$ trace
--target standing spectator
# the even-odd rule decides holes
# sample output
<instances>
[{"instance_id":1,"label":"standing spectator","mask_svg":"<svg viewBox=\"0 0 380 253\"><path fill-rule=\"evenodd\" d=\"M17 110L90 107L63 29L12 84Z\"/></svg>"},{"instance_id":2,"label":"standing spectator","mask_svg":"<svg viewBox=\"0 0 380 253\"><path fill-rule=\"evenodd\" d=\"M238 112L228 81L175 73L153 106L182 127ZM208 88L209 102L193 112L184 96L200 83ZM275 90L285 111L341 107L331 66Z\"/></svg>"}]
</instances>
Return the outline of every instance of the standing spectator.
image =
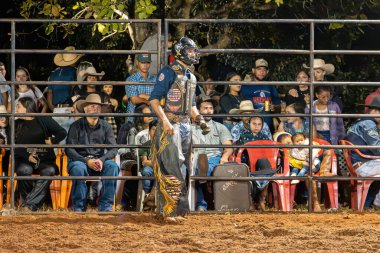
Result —
<instances>
[{"instance_id":1,"label":"standing spectator","mask_svg":"<svg viewBox=\"0 0 380 253\"><path fill-rule=\"evenodd\" d=\"M225 90L220 100L220 106L221 108L220 113L224 114L228 114L233 109L238 109L242 100L243 100L243 97L240 91L242 86L236 83L241 82L241 76L235 72L231 72L227 74L226 80L231 82L231 84L228 84L225 88ZM223 120L223 123L230 131L234 125L241 120L232 117L228 117Z\"/></svg>"},{"instance_id":2,"label":"standing spectator","mask_svg":"<svg viewBox=\"0 0 380 253\"><path fill-rule=\"evenodd\" d=\"M5 84L0 84L0 94L1 92L0 101L0 106L1 104L4 105L7 109L8 105L8 93L10 92L10 88L9 85ZM6 77L6 70L5 66L3 62L0 62L0 83L3 82L7 81L6 80L5 75Z\"/></svg>"},{"instance_id":3,"label":"standing spectator","mask_svg":"<svg viewBox=\"0 0 380 253\"><path fill-rule=\"evenodd\" d=\"M337 145L339 140L344 138L346 134L345 133L343 118L327 117L322 117L314 116L313 120L316 130L325 140L334 145ZM327 86L317 86L315 91L317 100L313 102L312 107L312 112L319 114L341 114L338 104L331 100L331 87ZM306 109L306 113L308 113L310 109Z\"/></svg>"},{"instance_id":4,"label":"standing spectator","mask_svg":"<svg viewBox=\"0 0 380 253\"><path fill-rule=\"evenodd\" d=\"M348 130L346 139L355 145L372 146L380 146L379 128L380 122L380 118L366 118L362 119L358 119ZM351 152L351 161L356 172L358 176L365 177L380 176L380 159L369 160L360 156L355 152ZM365 201L364 208L370 208L374 201L376 196L379 192L380 188L380 181L374 181L371 185L369 189L367 197ZM368 114L380 114L380 97L375 97L368 106ZM359 149L363 154L368 155L380 156L380 149Z\"/></svg>"},{"instance_id":5,"label":"standing spectator","mask_svg":"<svg viewBox=\"0 0 380 253\"><path fill-rule=\"evenodd\" d=\"M232 137L228 129L224 125L219 123L212 120L211 116L214 112L214 109L217 104L216 100L211 98L208 96L202 96L199 100L197 105L200 113L204 115L211 115L209 116L205 117L206 124L212 130L206 134L202 134L203 130L200 126L192 126L193 136L198 137L199 144L232 145ZM233 152L233 148L225 148L223 151L223 148L201 148L197 150L199 154L206 154L208 159L208 163L207 176L211 176L214 169L216 165L221 164L228 162L228 158ZM197 188L197 198L196 211L206 211L209 204L205 200L205 195L210 195L206 191L207 187L203 187L199 185ZM204 171L198 171L198 174L202 174ZM202 170L205 168L198 168L198 170Z\"/></svg>"},{"instance_id":6,"label":"standing spectator","mask_svg":"<svg viewBox=\"0 0 380 253\"><path fill-rule=\"evenodd\" d=\"M243 96L247 99L252 101L254 105L255 109L259 109L263 108L261 113L268 114L272 112L276 113L280 113L281 109L281 102L279 94L275 86L271 85L259 85L242 85L241 91ZM260 82L266 80L269 72L268 67L268 62L264 59L259 59L255 61L255 65L252 69L252 75L247 75L243 81L251 81ZM273 133L274 129L272 118L268 117L265 117L264 120L270 128ZM270 104L268 109L264 107L265 102Z\"/></svg>"},{"instance_id":7,"label":"standing spectator","mask_svg":"<svg viewBox=\"0 0 380 253\"><path fill-rule=\"evenodd\" d=\"M50 117L38 117L24 116L18 118L15 122L15 144L57 144L66 137L66 131L55 121ZM52 176L59 173L58 168L55 162L56 158L53 148L15 148L15 170L18 176L30 176L36 174L43 176ZM39 180L35 181L25 180L20 180L17 185L21 195L21 200L24 211L36 211L43 203L49 191L49 187L51 180ZM36 105L32 98L28 97L23 97L18 100L16 109L16 113L37 113Z\"/></svg>"},{"instance_id":8,"label":"standing spectator","mask_svg":"<svg viewBox=\"0 0 380 253\"><path fill-rule=\"evenodd\" d=\"M119 172L118 165L113 160L117 154L117 148L107 148L87 147L85 148L66 148L66 152L70 160L68 166L69 173L73 176L87 176L91 175L102 176L117 176ZM96 116L88 116L75 121L70 127L67 140L67 144L79 144L83 145L102 144L106 144L115 145L116 143L112 128L103 120ZM116 185L116 180L103 180L98 210L102 212L112 211ZM86 210L86 201L87 187L84 180L73 180L72 194L73 208L75 212L82 212ZM100 113L102 104L99 94L89 94L85 100L77 101L77 107L80 113L95 114Z\"/></svg>"},{"instance_id":9,"label":"standing spectator","mask_svg":"<svg viewBox=\"0 0 380 253\"><path fill-rule=\"evenodd\" d=\"M285 101L287 106L291 104L296 103L303 105L304 105L304 107L308 106L310 102L310 93L309 86L304 83L310 82L310 78L308 73L304 70L302 70L297 73L296 77L296 81L300 83L297 87L290 89L285 96Z\"/></svg>"},{"instance_id":10,"label":"standing spectator","mask_svg":"<svg viewBox=\"0 0 380 253\"><path fill-rule=\"evenodd\" d=\"M50 73L48 81L76 81L76 65L78 61L84 54L76 54L72 53L68 54L64 54L60 53L55 55L54 60L55 65L59 67ZM49 85L47 93L47 102L50 110L53 112L56 107L61 108L69 108L72 104L71 98L72 92L72 85ZM71 46L64 48L64 50L71 51L76 49Z\"/></svg>"},{"instance_id":11,"label":"standing spectator","mask_svg":"<svg viewBox=\"0 0 380 253\"><path fill-rule=\"evenodd\" d=\"M37 106L37 112L40 112L45 113L47 110L47 104L45 99L42 93L39 88L31 85L20 83L22 84L16 84L15 87L16 95L15 93L16 100L15 102L17 106L17 104L19 99L23 97L29 97L33 99ZM26 68L22 67L18 67L16 70L16 81L21 82L31 81L30 75L28 70ZM8 111L11 111L10 104L8 106Z\"/></svg>"},{"instance_id":12,"label":"standing spectator","mask_svg":"<svg viewBox=\"0 0 380 253\"><path fill-rule=\"evenodd\" d=\"M149 98L153 90L154 86L150 85L126 85L125 88L127 96L129 100L127 109L127 113L135 113L135 105L143 103L149 105ZM143 54L141 53L137 55L137 70L132 76L128 77L126 81L133 82L156 82L156 76L149 73L151 62L151 54ZM133 122L133 117L129 117L128 120L129 122Z\"/></svg>"}]
</instances>

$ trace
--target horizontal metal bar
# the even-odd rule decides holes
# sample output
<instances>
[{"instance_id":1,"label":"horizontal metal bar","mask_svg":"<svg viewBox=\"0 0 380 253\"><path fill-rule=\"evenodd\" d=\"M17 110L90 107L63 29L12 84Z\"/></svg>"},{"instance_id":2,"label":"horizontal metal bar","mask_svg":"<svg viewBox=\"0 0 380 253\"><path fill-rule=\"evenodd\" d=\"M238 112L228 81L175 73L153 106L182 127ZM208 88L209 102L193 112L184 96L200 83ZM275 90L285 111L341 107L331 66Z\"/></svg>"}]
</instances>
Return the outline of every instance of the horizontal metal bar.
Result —
<instances>
[{"instance_id":1,"label":"horizontal metal bar","mask_svg":"<svg viewBox=\"0 0 380 253\"><path fill-rule=\"evenodd\" d=\"M193 144L193 148L292 148L296 147L303 148L309 148L309 147L313 148L317 148L338 149L355 149L353 148L360 149L379 149L380 147L380 146L375 146L357 145L353 146L349 145L220 145L200 144Z\"/></svg>"},{"instance_id":2,"label":"horizontal metal bar","mask_svg":"<svg viewBox=\"0 0 380 253\"><path fill-rule=\"evenodd\" d=\"M0 81L0 84L8 84L10 85L15 84L19 84L40 85L90 85L88 84L95 85L103 85L107 84L112 85L129 85L127 86L133 85L138 86L142 85L146 86L147 85L153 86L156 84L153 82L140 82L120 81L100 81L92 82L88 81L84 82L76 81L46 81L40 80L42 81L21 81L23 82L17 81Z\"/></svg>"},{"instance_id":3,"label":"horizontal metal bar","mask_svg":"<svg viewBox=\"0 0 380 253\"><path fill-rule=\"evenodd\" d=\"M341 23L346 24L380 24L380 20L368 20L346 19L165 19L166 22L171 23L197 24L201 23L214 24L223 24L227 23L246 24L265 23L263 24L271 23L275 24L280 23L296 23L307 24L311 23L320 24Z\"/></svg>"},{"instance_id":4,"label":"horizontal metal bar","mask_svg":"<svg viewBox=\"0 0 380 253\"><path fill-rule=\"evenodd\" d=\"M67 53L84 54L136 54L141 53L158 54L156 50L83 50L77 49L79 50L72 51L49 49L14 49L16 50L8 49L0 49L0 53L6 53L27 54L51 54L64 53L69 54Z\"/></svg>"},{"instance_id":5,"label":"horizontal metal bar","mask_svg":"<svg viewBox=\"0 0 380 253\"><path fill-rule=\"evenodd\" d=\"M83 24L102 23L159 23L162 21L159 19L111 19L113 20L107 19L22 19L18 18L14 19L1 18L0 23L8 23L12 22L19 23L79 23Z\"/></svg>"},{"instance_id":6,"label":"horizontal metal bar","mask_svg":"<svg viewBox=\"0 0 380 253\"><path fill-rule=\"evenodd\" d=\"M308 180L310 179L318 181L332 181L367 180L380 181L380 177L361 177L339 176L331 176L327 177L315 176L310 177L294 176L274 176L270 177L266 176L244 177L226 177L204 176L190 176L190 180L199 181L250 181L267 180L271 181L282 180ZM155 180L155 177L133 176L65 176L67 177L61 176L16 176L12 177L0 177L8 180L14 177L14 180L29 180L33 181L38 180L85 180L89 181L94 180L126 180L130 181L135 180Z\"/></svg>"}]
</instances>

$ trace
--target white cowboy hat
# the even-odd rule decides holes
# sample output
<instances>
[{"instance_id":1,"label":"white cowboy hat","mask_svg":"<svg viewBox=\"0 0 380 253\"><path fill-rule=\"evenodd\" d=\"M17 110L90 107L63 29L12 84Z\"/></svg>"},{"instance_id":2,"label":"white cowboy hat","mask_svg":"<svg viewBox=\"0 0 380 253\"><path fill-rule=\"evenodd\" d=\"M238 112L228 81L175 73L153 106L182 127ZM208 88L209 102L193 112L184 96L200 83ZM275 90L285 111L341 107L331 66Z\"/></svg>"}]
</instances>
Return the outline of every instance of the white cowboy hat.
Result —
<instances>
[{"instance_id":1,"label":"white cowboy hat","mask_svg":"<svg viewBox=\"0 0 380 253\"><path fill-rule=\"evenodd\" d=\"M94 66L89 66L87 67L86 67L82 70L79 71L77 77L77 81L82 81L86 80L87 76L97 76L99 81L100 80L101 80L105 74L105 72L103 71L99 73L98 74Z\"/></svg>"},{"instance_id":2,"label":"white cowboy hat","mask_svg":"<svg viewBox=\"0 0 380 253\"><path fill-rule=\"evenodd\" d=\"M242 100L239 106L239 109L234 108L229 111L229 114L240 114L245 112L249 112L258 113L262 111L263 109L264 108L254 109L254 107L252 101L248 100L244 100L243 102Z\"/></svg>"},{"instance_id":3,"label":"white cowboy hat","mask_svg":"<svg viewBox=\"0 0 380 253\"><path fill-rule=\"evenodd\" d=\"M87 96L86 99L82 100L79 100L76 104L77 110L82 113L84 112L84 107L90 104L92 104L105 105L105 104L101 102L101 98L98 94L92 93Z\"/></svg>"},{"instance_id":4,"label":"white cowboy hat","mask_svg":"<svg viewBox=\"0 0 380 253\"><path fill-rule=\"evenodd\" d=\"M62 67L69 66L75 63L83 56L85 55L81 54L75 54L71 53L67 54L59 53L61 54L56 54L54 58L54 63L58 66ZM75 47L71 46L67 47L63 50L71 51L75 50Z\"/></svg>"},{"instance_id":5,"label":"white cowboy hat","mask_svg":"<svg viewBox=\"0 0 380 253\"><path fill-rule=\"evenodd\" d=\"M326 75L332 74L333 73L335 69L334 65L329 63L327 65L323 59L314 59L313 63L314 69L321 69L325 71L326 73ZM307 69L309 69L311 68L304 63L302 66Z\"/></svg>"}]
</instances>

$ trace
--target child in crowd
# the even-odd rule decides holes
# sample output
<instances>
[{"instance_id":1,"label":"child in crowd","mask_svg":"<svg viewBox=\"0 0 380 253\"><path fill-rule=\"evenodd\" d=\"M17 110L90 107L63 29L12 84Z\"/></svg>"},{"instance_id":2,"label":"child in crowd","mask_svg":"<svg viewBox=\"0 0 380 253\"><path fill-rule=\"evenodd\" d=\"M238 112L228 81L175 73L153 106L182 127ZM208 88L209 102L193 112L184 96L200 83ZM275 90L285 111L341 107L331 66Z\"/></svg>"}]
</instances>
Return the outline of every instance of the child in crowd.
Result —
<instances>
[{"instance_id":1,"label":"child in crowd","mask_svg":"<svg viewBox=\"0 0 380 253\"><path fill-rule=\"evenodd\" d=\"M344 127L343 118L325 117L320 117L314 116L313 122L318 133L323 136L325 140L334 145L338 145L338 140L345 138L345 131ZM312 112L319 114L340 114L341 112L340 108L337 103L331 100L332 94L331 87L327 86L317 86L315 90L317 100L313 102L312 107ZM310 110L306 107L306 114Z\"/></svg>"},{"instance_id":2,"label":"child in crowd","mask_svg":"<svg viewBox=\"0 0 380 253\"><path fill-rule=\"evenodd\" d=\"M291 172L291 176L303 176L308 173L309 169L309 148L292 148L290 151L289 163L293 168ZM321 161L318 157L321 149L315 149L315 147L312 151L312 163L313 173L319 171ZM298 145L309 145L309 139L302 133L297 133L292 136L292 140L293 144ZM291 184L295 184L299 183L299 180L292 180ZM313 142L314 146L319 143Z\"/></svg>"},{"instance_id":3,"label":"child in crowd","mask_svg":"<svg viewBox=\"0 0 380 253\"><path fill-rule=\"evenodd\" d=\"M116 99L112 98L113 92L113 86L111 85L106 84L102 86L102 92L104 92L108 97L105 102L108 106L105 107L108 108L104 110L104 112L109 113L115 113L118 106L118 102ZM116 139L117 136L117 133L118 127L114 116L108 116L104 118L105 121L110 124L113 130Z\"/></svg>"},{"instance_id":4,"label":"child in crowd","mask_svg":"<svg viewBox=\"0 0 380 253\"><path fill-rule=\"evenodd\" d=\"M231 130L233 138L233 142L239 145L242 145L248 142L258 140L271 140L272 138L269 128L263 121L264 120L260 117L255 116L247 119L249 123L249 130L245 128L244 129L240 129L241 131L237 131L237 127L235 127Z\"/></svg>"}]
</instances>

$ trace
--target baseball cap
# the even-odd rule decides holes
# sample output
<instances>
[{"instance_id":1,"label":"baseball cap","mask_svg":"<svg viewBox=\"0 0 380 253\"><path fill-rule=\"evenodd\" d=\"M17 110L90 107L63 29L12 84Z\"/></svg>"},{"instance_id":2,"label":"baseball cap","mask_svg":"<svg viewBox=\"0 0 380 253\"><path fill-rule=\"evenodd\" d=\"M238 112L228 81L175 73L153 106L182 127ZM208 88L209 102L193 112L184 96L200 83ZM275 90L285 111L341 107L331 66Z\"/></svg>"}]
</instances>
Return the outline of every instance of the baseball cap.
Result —
<instances>
[{"instance_id":1,"label":"baseball cap","mask_svg":"<svg viewBox=\"0 0 380 253\"><path fill-rule=\"evenodd\" d=\"M151 56L150 54L140 53L137 55L137 60L140 62L151 62Z\"/></svg>"},{"instance_id":2,"label":"baseball cap","mask_svg":"<svg viewBox=\"0 0 380 253\"><path fill-rule=\"evenodd\" d=\"M261 67L265 67L268 68L268 62L264 59L262 58L255 61L255 68Z\"/></svg>"}]
</instances>

